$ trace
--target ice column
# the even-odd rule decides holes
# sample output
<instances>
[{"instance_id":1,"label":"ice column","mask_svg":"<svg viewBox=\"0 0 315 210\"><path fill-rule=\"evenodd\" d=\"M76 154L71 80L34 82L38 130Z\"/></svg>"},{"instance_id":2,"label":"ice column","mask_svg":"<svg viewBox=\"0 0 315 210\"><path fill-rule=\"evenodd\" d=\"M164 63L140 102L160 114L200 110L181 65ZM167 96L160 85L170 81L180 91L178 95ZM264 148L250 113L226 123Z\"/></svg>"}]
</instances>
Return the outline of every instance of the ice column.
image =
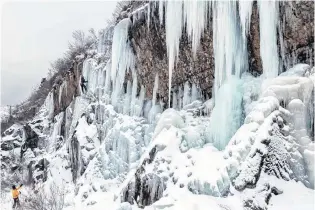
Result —
<instances>
[{"instance_id":1,"label":"ice column","mask_svg":"<svg viewBox=\"0 0 315 210\"><path fill-rule=\"evenodd\" d=\"M217 1L212 4L213 18L213 40L215 64L215 79L214 88L215 106L210 118L210 140L219 150L223 149L237 129L239 128L241 121L242 105L241 107L242 97L242 90L240 87L240 76L242 72L247 71L248 65L247 53L244 40L242 36L242 32L238 14L237 11L237 2L231 1Z\"/></svg>"},{"instance_id":2,"label":"ice column","mask_svg":"<svg viewBox=\"0 0 315 210\"><path fill-rule=\"evenodd\" d=\"M171 0L166 2L166 38L167 50L169 61L169 83L168 106L170 107L171 88L172 76L172 72L174 68L174 65L178 57L179 49L179 44L182 33L182 21L183 11L182 9L183 5L181 1L175 1Z\"/></svg>"},{"instance_id":3,"label":"ice column","mask_svg":"<svg viewBox=\"0 0 315 210\"><path fill-rule=\"evenodd\" d=\"M49 92L49 93L45 100L45 105L47 112L48 118L51 118L49 119L53 118L54 112L54 101L53 92Z\"/></svg>"},{"instance_id":4,"label":"ice column","mask_svg":"<svg viewBox=\"0 0 315 210\"><path fill-rule=\"evenodd\" d=\"M196 84L193 83L192 85L191 98L191 102L196 101L194 100L199 100L200 98L200 93L198 87L197 88Z\"/></svg>"},{"instance_id":5,"label":"ice column","mask_svg":"<svg viewBox=\"0 0 315 210\"><path fill-rule=\"evenodd\" d=\"M111 72L111 79L113 83L112 101L112 105L115 107L118 105L122 92L126 71L130 69L134 69L134 57L128 38L128 31L131 24L132 24L130 18L125 18L119 22L116 26L114 30L112 49L112 56L111 63L112 61Z\"/></svg>"},{"instance_id":6,"label":"ice column","mask_svg":"<svg viewBox=\"0 0 315 210\"><path fill-rule=\"evenodd\" d=\"M64 112L62 112L55 117L56 123L54 124L53 131L51 135L51 142L54 144L51 146L55 146L55 148L51 148L49 149L53 149L57 148L57 144L61 142L58 142L58 138L60 137L61 129L61 125L63 121L64 117Z\"/></svg>"},{"instance_id":7,"label":"ice column","mask_svg":"<svg viewBox=\"0 0 315 210\"><path fill-rule=\"evenodd\" d=\"M230 139L241 125L242 113L242 99L243 95L242 84L241 80L235 76L233 76L226 81L220 88L215 100L215 105L213 109L212 113L210 117L210 143L211 141L218 150L223 150L228 143Z\"/></svg>"},{"instance_id":8,"label":"ice column","mask_svg":"<svg viewBox=\"0 0 315 210\"><path fill-rule=\"evenodd\" d=\"M214 34L213 34L215 65L215 77L214 94L216 95L219 88L225 80L230 78L233 74L240 78L241 73L247 70L248 65L247 54L246 48L244 48L244 41L243 41L237 15L237 2L231 1L218 1L213 3L212 9L213 11L213 28Z\"/></svg>"},{"instance_id":9,"label":"ice column","mask_svg":"<svg viewBox=\"0 0 315 210\"><path fill-rule=\"evenodd\" d=\"M277 1L258 1L259 14L260 24L259 23L260 29L260 52L261 56L264 75L267 78L273 78L278 76L279 70L279 61L277 43L277 38L278 10L279 10Z\"/></svg>"},{"instance_id":10,"label":"ice column","mask_svg":"<svg viewBox=\"0 0 315 210\"><path fill-rule=\"evenodd\" d=\"M156 98L158 89L159 81L159 76L157 72L156 74L154 84L153 92L152 101L152 106L155 106L156 102Z\"/></svg>"},{"instance_id":11,"label":"ice column","mask_svg":"<svg viewBox=\"0 0 315 210\"><path fill-rule=\"evenodd\" d=\"M111 72L111 61L109 60L104 68L105 74L105 79L104 92L105 94L109 94L111 89L111 76L110 78Z\"/></svg>"},{"instance_id":12,"label":"ice column","mask_svg":"<svg viewBox=\"0 0 315 210\"><path fill-rule=\"evenodd\" d=\"M191 90L190 86L188 82L186 82L184 86L183 101L183 107L191 102Z\"/></svg>"},{"instance_id":13,"label":"ice column","mask_svg":"<svg viewBox=\"0 0 315 210\"><path fill-rule=\"evenodd\" d=\"M238 2L239 8L239 13L242 30L242 36L245 43L247 39L247 35L249 31L250 27L250 23L252 11L252 5L253 1L251 0L241 1L241 0Z\"/></svg>"},{"instance_id":14,"label":"ice column","mask_svg":"<svg viewBox=\"0 0 315 210\"><path fill-rule=\"evenodd\" d=\"M160 0L159 3L159 15L160 25L162 25L164 20L163 16L164 18L164 0Z\"/></svg>"}]
</instances>

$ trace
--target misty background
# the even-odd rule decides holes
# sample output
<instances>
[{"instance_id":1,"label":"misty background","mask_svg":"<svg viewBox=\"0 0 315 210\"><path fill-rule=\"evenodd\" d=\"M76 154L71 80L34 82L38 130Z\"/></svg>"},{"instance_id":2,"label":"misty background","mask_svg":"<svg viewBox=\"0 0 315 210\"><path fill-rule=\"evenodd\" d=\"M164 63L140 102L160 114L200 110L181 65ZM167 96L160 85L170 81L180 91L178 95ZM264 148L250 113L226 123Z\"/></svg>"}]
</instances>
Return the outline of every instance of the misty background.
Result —
<instances>
[{"instance_id":1,"label":"misty background","mask_svg":"<svg viewBox=\"0 0 315 210\"><path fill-rule=\"evenodd\" d=\"M14 105L21 102L27 98L35 87L40 84L41 78L46 77L51 63L58 58L62 57L68 46L68 41L72 40L72 32L76 30L82 30L86 33L90 28L94 28L97 33L99 29L105 28L107 19L111 17L116 5L116 1L106 1L100 2L84 1L60 2L9 2L2 4L1 13L1 105Z\"/></svg>"}]
</instances>

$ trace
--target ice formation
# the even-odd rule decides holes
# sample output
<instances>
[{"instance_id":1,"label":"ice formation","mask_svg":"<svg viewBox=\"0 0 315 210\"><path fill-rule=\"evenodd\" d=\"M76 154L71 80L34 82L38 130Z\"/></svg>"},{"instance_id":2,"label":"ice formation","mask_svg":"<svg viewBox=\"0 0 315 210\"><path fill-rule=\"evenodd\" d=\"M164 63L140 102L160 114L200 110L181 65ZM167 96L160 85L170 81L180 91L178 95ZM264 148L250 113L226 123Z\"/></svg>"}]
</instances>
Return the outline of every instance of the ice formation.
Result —
<instances>
[{"instance_id":1,"label":"ice formation","mask_svg":"<svg viewBox=\"0 0 315 210\"><path fill-rule=\"evenodd\" d=\"M187 33L192 42L192 51L194 56L196 56L197 49L199 45L201 36L207 24L209 13L208 7L209 5L207 1L184 1L183 9L184 11L184 17Z\"/></svg>"},{"instance_id":2,"label":"ice formation","mask_svg":"<svg viewBox=\"0 0 315 210\"><path fill-rule=\"evenodd\" d=\"M114 30L112 49L111 70L111 80L113 84L112 103L115 107L120 101L120 97L121 97L124 80L126 71L129 71L129 69L134 69L134 56L128 40L128 31L131 24L131 20L129 18L125 18L117 24Z\"/></svg>"},{"instance_id":3,"label":"ice formation","mask_svg":"<svg viewBox=\"0 0 315 210\"><path fill-rule=\"evenodd\" d=\"M259 23L260 29L260 51L262 62L265 78L273 78L278 76L279 70L279 62L277 42L278 14L278 10L279 10L277 1L258 1L259 15L260 25Z\"/></svg>"},{"instance_id":4,"label":"ice formation","mask_svg":"<svg viewBox=\"0 0 315 210\"><path fill-rule=\"evenodd\" d=\"M179 44L182 33L182 18L183 14L182 7L182 2L180 1L167 1L166 4L166 12L165 16L166 20L166 35L167 51L169 59L169 98L168 107L170 107L170 103L172 78L172 72L174 68L175 63L178 57L179 51Z\"/></svg>"},{"instance_id":5,"label":"ice formation","mask_svg":"<svg viewBox=\"0 0 315 210\"><path fill-rule=\"evenodd\" d=\"M237 2L215 2L212 7L213 11L214 46L215 68L215 81L213 94L215 99L215 106L211 118L212 125L218 125L219 122L225 122L222 124L226 129L211 128L211 138L220 149L223 149L240 124L241 120L241 115L242 109L241 105L242 99L241 100L242 90L236 86L240 86L234 81L240 78L242 72L246 72L248 67L247 52L241 29L237 17ZM227 123L227 122L233 118L233 123ZM249 13L247 10L241 12L247 13L245 15ZM229 102L224 100L229 100L233 98L233 100ZM229 94L229 98L225 96ZM246 27L246 24L241 26ZM227 133L228 131L232 133Z\"/></svg>"},{"instance_id":6,"label":"ice formation","mask_svg":"<svg viewBox=\"0 0 315 210\"><path fill-rule=\"evenodd\" d=\"M51 144L49 149L53 151L58 149L59 148L60 148L63 143L63 137L61 137L61 124L63 120L64 116L64 112L62 112L56 116L55 119L56 123L54 125L52 134L50 135L51 137L51 139L49 140Z\"/></svg>"},{"instance_id":7,"label":"ice formation","mask_svg":"<svg viewBox=\"0 0 315 210\"><path fill-rule=\"evenodd\" d=\"M51 118L53 117L54 113L54 101L53 92L49 92L49 93L44 103L44 106L47 111L48 117Z\"/></svg>"},{"instance_id":8,"label":"ice formation","mask_svg":"<svg viewBox=\"0 0 315 210\"><path fill-rule=\"evenodd\" d=\"M240 126L242 122L242 98L243 94L242 85L242 81L236 77L231 77L221 86L218 93L216 97L215 105L212 111L210 118L210 129L209 133L210 137L210 142L213 142L217 149L223 150L225 146L229 141L236 131Z\"/></svg>"},{"instance_id":9,"label":"ice formation","mask_svg":"<svg viewBox=\"0 0 315 210\"><path fill-rule=\"evenodd\" d=\"M252 12L252 7L253 1L252 0L248 0L248 1L238 1L239 7L240 20L242 29L242 35L245 42L247 41L247 35L249 31L250 27L251 16Z\"/></svg>"}]
</instances>

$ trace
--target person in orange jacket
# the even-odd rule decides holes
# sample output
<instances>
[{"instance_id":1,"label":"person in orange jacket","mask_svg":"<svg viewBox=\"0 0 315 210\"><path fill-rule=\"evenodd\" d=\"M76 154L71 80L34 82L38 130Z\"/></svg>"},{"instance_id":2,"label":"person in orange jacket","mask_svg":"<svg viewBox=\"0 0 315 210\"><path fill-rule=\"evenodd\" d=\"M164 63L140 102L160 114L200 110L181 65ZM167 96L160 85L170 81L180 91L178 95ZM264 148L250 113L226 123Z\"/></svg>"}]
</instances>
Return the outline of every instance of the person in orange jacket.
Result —
<instances>
[{"instance_id":1,"label":"person in orange jacket","mask_svg":"<svg viewBox=\"0 0 315 210\"><path fill-rule=\"evenodd\" d=\"M19 198L19 194L20 194L19 190L23 185L22 183L20 186L16 188L16 187L14 184L12 187L12 196L14 201L13 208L17 207L15 206L20 206Z\"/></svg>"}]
</instances>

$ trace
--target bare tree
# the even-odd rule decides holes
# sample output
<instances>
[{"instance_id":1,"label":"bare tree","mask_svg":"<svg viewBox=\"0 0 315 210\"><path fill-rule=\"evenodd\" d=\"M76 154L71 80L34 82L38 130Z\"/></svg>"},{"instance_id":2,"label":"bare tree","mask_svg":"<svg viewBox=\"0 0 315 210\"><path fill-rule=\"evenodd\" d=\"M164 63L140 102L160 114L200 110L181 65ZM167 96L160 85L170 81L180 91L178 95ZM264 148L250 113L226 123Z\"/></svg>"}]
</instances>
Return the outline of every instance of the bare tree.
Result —
<instances>
[{"instance_id":1,"label":"bare tree","mask_svg":"<svg viewBox=\"0 0 315 210\"><path fill-rule=\"evenodd\" d=\"M21 203L23 210L61 210L64 208L65 204L65 189L63 188L63 184L58 186L56 183L52 183L49 188L49 192L46 192L42 185L38 190L34 190L25 197L23 203Z\"/></svg>"}]
</instances>

